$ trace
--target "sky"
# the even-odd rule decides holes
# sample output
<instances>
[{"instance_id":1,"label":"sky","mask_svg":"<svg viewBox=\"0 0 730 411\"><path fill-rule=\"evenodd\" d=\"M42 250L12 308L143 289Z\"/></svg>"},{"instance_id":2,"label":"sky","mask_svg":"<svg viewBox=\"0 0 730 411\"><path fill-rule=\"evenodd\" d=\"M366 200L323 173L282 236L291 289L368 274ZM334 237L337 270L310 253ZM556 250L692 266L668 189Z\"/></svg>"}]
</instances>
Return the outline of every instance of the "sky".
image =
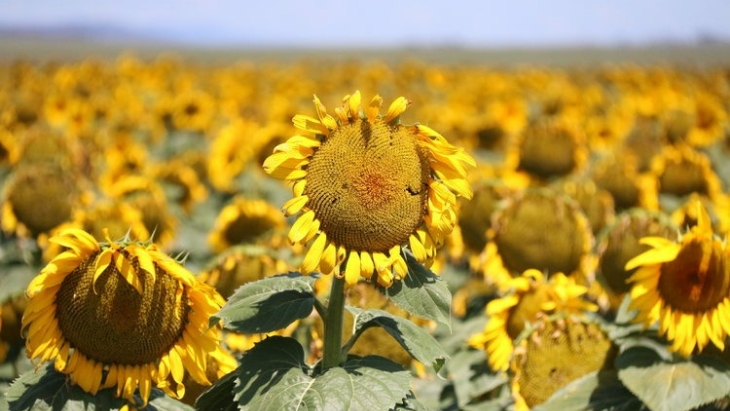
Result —
<instances>
[{"instance_id":1,"label":"sky","mask_svg":"<svg viewBox=\"0 0 730 411\"><path fill-rule=\"evenodd\" d=\"M246 45L250 46L341 47L419 47L442 46L483 47L583 46L643 45L664 42L692 43L702 38L730 41L730 0L506 0L496 1L474 0L368 0L364 1L326 0L311 2L292 0L62 0L0 0L0 28L79 26L109 28L186 44L216 46Z\"/></svg>"}]
</instances>

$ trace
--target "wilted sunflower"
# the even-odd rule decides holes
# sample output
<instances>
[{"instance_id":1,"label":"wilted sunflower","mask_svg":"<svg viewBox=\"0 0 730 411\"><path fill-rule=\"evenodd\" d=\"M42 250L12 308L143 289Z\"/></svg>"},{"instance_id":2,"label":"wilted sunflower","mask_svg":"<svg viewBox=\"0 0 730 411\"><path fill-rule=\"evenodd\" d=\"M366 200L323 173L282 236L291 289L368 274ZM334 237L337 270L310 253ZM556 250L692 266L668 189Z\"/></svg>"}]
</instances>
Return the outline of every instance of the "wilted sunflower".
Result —
<instances>
[{"instance_id":1,"label":"wilted sunflower","mask_svg":"<svg viewBox=\"0 0 730 411\"><path fill-rule=\"evenodd\" d=\"M342 107L335 109L335 117L329 114L315 95L314 102L318 118L297 114L293 120L296 127L315 135L296 135L277 147L264 164L265 171L277 178L292 181L294 197L283 206L286 215L301 214L291 228L288 238L295 243L305 243L314 239L299 269L305 274L317 270L327 274L344 275L348 284L356 284L361 277L371 280L374 273L380 285L389 286L396 279L402 279L408 272L402 248L407 245L418 261L431 262L436 251L456 224L455 206L458 194L469 199L473 193L466 179L466 166L475 166L475 161L463 150L452 145L440 134L423 125L404 126L399 122L410 101L400 96L390 105L385 116L379 114L382 98L376 95L362 111L360 92L345 96ZM344 273L337 268L346 260Z\"/></svg>"},{"instance_id":2,"label":"wilted sunflower","mask_svg":"<svg viewBox=\"0 0 730 411\"><path fill-rule=\"evenodd\" d=\"M217 339L219 328L209 328L209 318L219 310L225 300L210 287L196 280L194 276L172 259L162 253L153 245L126 241L101 243L82 230L70 229L51 239L68 249L51 261L29 285L26 292L29 300L22 322L26 335L27 356L41 364L53 360L58 371L69 375L72 381L88 393L95 394L101 389L116 387L116 395L134 402L133 396L138 388L144 406L147 402L153 385L179 399L185 392L183 381L186 371L200 384L210 384L206 374L208 356L220 349Z\"/></svg>"},{"instance_id":3,"label":"wilted sunflower","mask_svg":"<svg viewBox=\"0 0 730 411\"><path fill-rule=\"evenodd\" d=\"M238 244L253 244L266 233L284 228L286 221L279 210L263 199L248 199L241 196L237 196L221 210L208 237L209 244L216 253Z\"/></svg>"},{"instance_id":4,"label":"wilted sunflower","mask_svg":"<svg viewBox=\"0 0 730 411\"><path fill-rule=\"evenodd\" d=\"M507 371L514 348L514 341L523 331L526 325L535 321L542 316L557 313L581 314L585 311L595 311L597 307L583 298L588 288L576 284L575 280L560 273L556 273L549 280L539 270L529 269L520 276L510 279L506 285L509 290L505 296L491 301L487 304L486 311L488 321L483 332L471 337L468 342L471 347L486 350L489 366L496 371Z\"/></svg>"},{"instance_id":5,"label":"wilted sunflower","mask_svg":"<svg viewBox=\"0 0 730 411\"><path fill-rule=\"evenodd\" d=\"M526 411L546 401L556 392L571 382L592 372L613 368L613 361L617 353L616 347L598 324L587 321L583 318L568 317L553 319L543 318L535 324L521 337L510 367L513 374L511 389L515 404L515 411Z\"/></svg>"},{"instance_id":6,"label":"wilted sunflower","mask_svg":"<svg viewBox=\"0 0 730 411\"><path fill-rule=\"evenodd\" d=\"M730 272L727 265L727 251L724 242L713 234L709 216L698 201L698 223L677 241L659 237L646 237L641 240L643 244L649 245L651 249L631 259L626 265L627 270L637 269L628 280L631 284L631 308L639 311L634 321L647 327L658 322L658 332L671 342L671 349L685 356L689 355L696 349L700 352L710 341L720 349L724 349L725 339L730 331Z\"/></svg>"}]
</instances>

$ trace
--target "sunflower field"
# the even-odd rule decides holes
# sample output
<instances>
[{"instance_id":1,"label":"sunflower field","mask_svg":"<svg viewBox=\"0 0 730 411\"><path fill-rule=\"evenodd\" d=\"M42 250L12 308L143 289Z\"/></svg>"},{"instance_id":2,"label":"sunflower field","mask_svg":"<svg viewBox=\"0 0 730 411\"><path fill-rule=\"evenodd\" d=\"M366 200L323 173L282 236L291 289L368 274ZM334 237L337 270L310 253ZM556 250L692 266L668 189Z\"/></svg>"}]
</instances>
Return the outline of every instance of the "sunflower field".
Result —
<instances>
[{"instance_id":1,"label":"sunflower field","mask_svg":"<svg viewBox=\"0 0 730 411\"><path fill-rule=\"evenodd\" d=\"M705 411L730 408L730 248L725 240L730 230L730 66L599 64L589 67L509 66L428 62L416 59L246 61L224 64L189 61L169 54L147 59L124 53L114 60L0 62L0 410L382 410Z\"/></svg>"}]
</instances>

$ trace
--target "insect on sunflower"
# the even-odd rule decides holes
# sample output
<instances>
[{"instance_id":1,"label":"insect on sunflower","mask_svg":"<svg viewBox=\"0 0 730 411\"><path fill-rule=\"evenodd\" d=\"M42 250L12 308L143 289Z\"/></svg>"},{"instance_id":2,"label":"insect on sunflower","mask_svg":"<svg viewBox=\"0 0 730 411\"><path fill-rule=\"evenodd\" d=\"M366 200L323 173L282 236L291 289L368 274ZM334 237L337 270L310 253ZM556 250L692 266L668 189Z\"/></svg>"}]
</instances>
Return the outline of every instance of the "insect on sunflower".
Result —
<instances>
[{"instance_id":1,"label":"insect on sunflower","mask_svg":"<svg viewBox=\"0 0 730 411\"><path fill-rule=\"evenodd\" d=\"M335 110L335 116L328 114L325 107L315 95L314 104L319 118L302 115L294 115L293 122L296 127L313 135L296 135L276 147L264 163L264 170L274 177L290 181L294 196L283 205L285 215L300 214L288 233L291 243L305 243L312 241L299 269L305 274L318 270L325 274L343 275L349 285L362 279L376 279L382 286L388 286L408 273L403 248L407 246L419 262L432 263L437 249L455 226L457 196L471 198L472 190L466 179L466 166L475 166L475 160L462 149L452 145L440 134L428 127L418 124L408 126L400 124L400 117L411 102L400 96L390 105L385 116L379 114L383 99L376 95L366 107L361 107L361 94L356 92L343 98L343 105ZM339 269L346 260L344 271Z\"/></svg>"}]
</instances>

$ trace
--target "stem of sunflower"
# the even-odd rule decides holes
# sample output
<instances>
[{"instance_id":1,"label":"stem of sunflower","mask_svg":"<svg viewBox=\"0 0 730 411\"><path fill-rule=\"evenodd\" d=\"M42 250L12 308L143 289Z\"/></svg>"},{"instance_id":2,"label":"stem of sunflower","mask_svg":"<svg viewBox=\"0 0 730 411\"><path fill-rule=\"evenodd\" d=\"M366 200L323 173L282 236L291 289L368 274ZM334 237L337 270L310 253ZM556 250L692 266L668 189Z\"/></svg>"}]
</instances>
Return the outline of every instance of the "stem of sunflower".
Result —
<instances>
[{"instance_id":1,"label":"stem of sunflower","mask_svg":"<svg viewBox=\"0 0 730 411\"><path fill-rule=\"evenodd\" d=\"M344 295L344 278L338 278L335 276L332 282L326 316L323 320L324 322L324 342L323 363L324 369L335 367L341 363L342 357L342 342L343 320L345 296Z\"/></svg>"}]
</instances>

